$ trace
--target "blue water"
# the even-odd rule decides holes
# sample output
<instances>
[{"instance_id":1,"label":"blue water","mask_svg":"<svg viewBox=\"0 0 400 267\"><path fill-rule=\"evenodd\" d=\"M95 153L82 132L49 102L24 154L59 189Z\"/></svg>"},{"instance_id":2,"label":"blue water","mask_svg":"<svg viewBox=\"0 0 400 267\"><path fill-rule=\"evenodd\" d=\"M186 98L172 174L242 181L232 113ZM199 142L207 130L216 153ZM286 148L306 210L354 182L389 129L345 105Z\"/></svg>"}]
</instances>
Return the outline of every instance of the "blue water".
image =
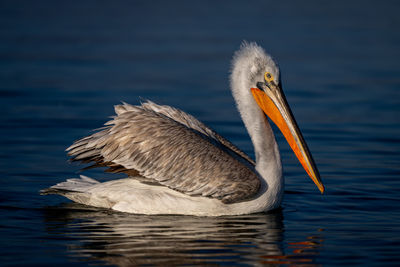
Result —
<instances>
[{"instance_id":1,"label":"blue water","mask_svg":"<svg viewBox=\"0 0 400 267\"><path fill-rule=\"evenodd\" d=\"M400 3L396 1L195 1L0 1L0 147L0 261L2 266L71 266L103 265L120 266L153 264L164 265L194 264L239 265L277 264L338 265L396 265L400 260L400 156ZM304 171L279 132L277 138L281 151L286 183L286 195L281 210L272 213L233 217L201 218L186 216L153 216L133 215L95 209L75 204L59 196L40 196L37 191L76 175L81 166L68 163L64 150L76 139L89 134L92 129L100 127L113 113L113 106L121 101L138 104L141 98L178 107L196 116L253 157L252 146L238 114L228 88L228 76L232 54L244 39L257 42L276 58L282 68L282 79L287 98L317 164L327 191L322 196ZM109 178L99 170L89 170L85 174L103 181Z\"/></svg>"}]
</instances>

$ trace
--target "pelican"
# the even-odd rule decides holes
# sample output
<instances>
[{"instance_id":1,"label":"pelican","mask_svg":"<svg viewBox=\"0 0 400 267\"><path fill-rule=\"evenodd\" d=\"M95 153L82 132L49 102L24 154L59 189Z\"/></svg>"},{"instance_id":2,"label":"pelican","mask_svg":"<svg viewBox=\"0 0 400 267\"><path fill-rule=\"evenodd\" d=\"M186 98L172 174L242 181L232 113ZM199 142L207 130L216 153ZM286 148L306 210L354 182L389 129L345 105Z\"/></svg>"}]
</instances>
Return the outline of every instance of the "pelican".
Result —
<instances>
[{"instance_id":1,"label":"pelican","mask_svg":"<svg viewBox=\"0 0 400 267\"><path fill-rule=\"evenodd\" d=\"M168 106L156 104L150 101L135 106L124 103L115 106L116 116L103 127L93 134L74 142L67 150L71 160L86 163L93 163L92 167L108 167L109 172L126 173L129 177L100 183L92 178L81 176L55 185L41 191L42 194L58 194L82 204L124 212L140 214L174 214L204 216L238 215L269 211L280 207L284 190L284 181L279 150L272 130L267 117L277 125L307 173L323 194L324 188L317 168L287 102L282 89L279 68L270 55L255 43L244 42L238 51L234 54L230 79L231 90L241 116L253 144L255 152L255 162L243 152L217 133L192 116L178 109Z\"/></svg>"}]
</instances>

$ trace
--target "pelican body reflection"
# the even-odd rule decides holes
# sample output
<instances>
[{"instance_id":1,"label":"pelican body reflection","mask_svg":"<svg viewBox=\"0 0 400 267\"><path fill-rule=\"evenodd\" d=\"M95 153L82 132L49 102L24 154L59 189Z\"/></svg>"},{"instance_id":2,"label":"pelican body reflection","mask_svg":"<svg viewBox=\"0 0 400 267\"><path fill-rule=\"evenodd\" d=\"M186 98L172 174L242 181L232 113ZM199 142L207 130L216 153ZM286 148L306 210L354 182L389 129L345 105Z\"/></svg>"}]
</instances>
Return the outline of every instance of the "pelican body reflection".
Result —
<instances>
[{"instance_id":1,"label":"pelican body reflection","mask_svg":"<svg viewBox=\"0 0 400 267\"><path fill-rule=\"evenodd\" d=\"M44 214L48 235L58 235L64 233L73 240L67 245L72 259L78 260L102 262L117 266L150 265L176 265L197 264L216 265L225 264L234 265L239 262L253 264L257 262L261 264L304 264L313 265L315 255L319 254L322 238L317 231L300 237L295 240L285 240L284 233L283 215L281 209L271 213L264 213L248 215L215 217L175 216L168 215L148 216L111 212L107 210L92 208L74 203L68 203L60 207L44 209Z\"/></svg>"}]
</instances>

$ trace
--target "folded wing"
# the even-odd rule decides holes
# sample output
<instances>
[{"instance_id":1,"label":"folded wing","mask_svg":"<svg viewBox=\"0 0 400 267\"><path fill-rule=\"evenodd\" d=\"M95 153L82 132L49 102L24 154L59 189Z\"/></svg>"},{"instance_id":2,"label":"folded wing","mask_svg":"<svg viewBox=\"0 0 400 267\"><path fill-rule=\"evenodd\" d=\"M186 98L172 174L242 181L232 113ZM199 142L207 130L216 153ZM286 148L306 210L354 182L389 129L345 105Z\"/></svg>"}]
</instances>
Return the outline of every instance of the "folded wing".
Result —
<instances>
[{"instance_id":1,"label":"folded wing","mask_svg":"<svg viewBox=\"0 0 400 267\"><path fill-rule=\"evenodd\" d=\"M74 161L92 162L97 166L109 167L111 171L124 172L131 176L144 182L163 185L186 194L215 198L227 203L239 202L250 198L258 192L260 181L254 170L254 162L245 154L219 135L190 115L169 106L159 106L149 101L139 106L134 106L126 104L115 106L117 115L99 131L89 136L76 141L67 151Z\"/></svg>"}]
</instances>

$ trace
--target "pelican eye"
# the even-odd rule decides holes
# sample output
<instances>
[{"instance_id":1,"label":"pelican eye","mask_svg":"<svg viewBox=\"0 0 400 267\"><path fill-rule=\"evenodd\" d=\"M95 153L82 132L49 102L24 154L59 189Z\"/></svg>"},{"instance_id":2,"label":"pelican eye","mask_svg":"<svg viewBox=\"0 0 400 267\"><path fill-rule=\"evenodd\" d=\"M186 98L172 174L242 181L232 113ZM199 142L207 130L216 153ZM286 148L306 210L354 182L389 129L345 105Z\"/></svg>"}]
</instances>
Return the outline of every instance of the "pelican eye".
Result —
<instances>
[{"instance_id":1,"label":"pelican eye","mask_svg":"<svg viewBox=\"0 0 400 267\"><path fill-rule=\"evenodd\" d=\"M267 84L273 82L274 80L274 78L272 74L268 72L265 72L264 77L265 81Z\"/></svg>"}]
</instances>

